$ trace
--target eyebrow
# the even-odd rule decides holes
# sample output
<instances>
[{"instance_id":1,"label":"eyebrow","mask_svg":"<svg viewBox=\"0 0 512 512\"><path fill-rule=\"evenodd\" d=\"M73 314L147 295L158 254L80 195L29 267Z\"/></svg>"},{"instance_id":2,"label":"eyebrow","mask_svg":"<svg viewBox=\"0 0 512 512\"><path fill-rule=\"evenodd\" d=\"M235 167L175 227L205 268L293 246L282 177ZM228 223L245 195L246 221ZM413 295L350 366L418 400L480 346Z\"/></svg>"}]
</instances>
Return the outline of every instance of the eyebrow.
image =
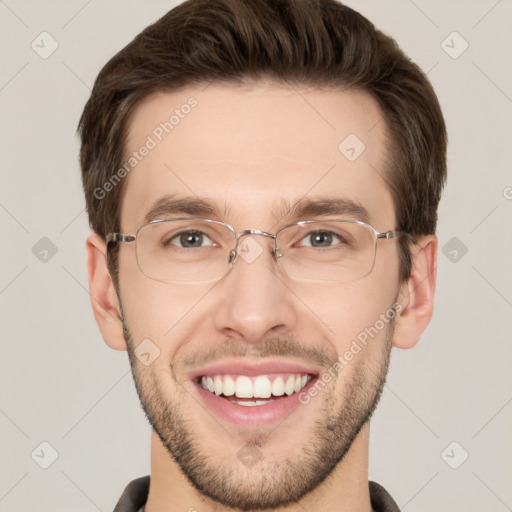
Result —
<instances>
[{"instance_id":1,"label":"eyebrow","mask_svg":"<svg viewBox=\"0 0 512 512\"><path fill-rule=\"evenodd\" d=\"M361 204L347 198L326 197L301 198L292 204L282 198L278 209L271 210L273 218L283 220L313 220L317 217L324 217L329 215L338 216L349 216L357 220L369 223L370 217L368 210ZM177 197L173 195L166 195L156 201L144 217L144 224L156 220L178 215L183 216L210 218L218 220L225 219L231 211L230 205L224 204L223 208L213 201L195 196Z\"/></svg>"}]
</instances>

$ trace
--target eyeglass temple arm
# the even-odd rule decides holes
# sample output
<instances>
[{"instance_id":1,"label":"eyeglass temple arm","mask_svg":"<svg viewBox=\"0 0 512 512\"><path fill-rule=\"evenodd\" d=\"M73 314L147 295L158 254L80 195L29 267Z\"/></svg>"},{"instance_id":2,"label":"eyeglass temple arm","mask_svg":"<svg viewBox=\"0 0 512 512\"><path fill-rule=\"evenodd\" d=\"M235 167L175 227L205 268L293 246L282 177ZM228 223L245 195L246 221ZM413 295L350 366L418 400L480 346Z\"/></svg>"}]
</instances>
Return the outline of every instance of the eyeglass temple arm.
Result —
<instances>
[{"instance_id":1,"label":"eyeglass temple arm","mask_svg":"<svg viewBox=\"0 0 512 512\"><path fill-rule=\"evenodd\" d=\"M378 233L377 236L378 239L381 238L387 239L394 238L402 236L406 236L411 239L413 243L417 244L417 242L415 238L409 233L405 231L399 230L389 230L389 231L382 233Z\"/></svg>"},{"instance_id":2,"label":"eyeglass temple arm","mask_svg":"<svg viewBox=\"0 0 512 512\"><path fill-rule=\"evenodd\" d=\"M106 235L106 243L108 244L111 242L130 242L134 241L136 237L132 235L125 235L117 233L110 233Z\"/></svg>"}]
</instances>

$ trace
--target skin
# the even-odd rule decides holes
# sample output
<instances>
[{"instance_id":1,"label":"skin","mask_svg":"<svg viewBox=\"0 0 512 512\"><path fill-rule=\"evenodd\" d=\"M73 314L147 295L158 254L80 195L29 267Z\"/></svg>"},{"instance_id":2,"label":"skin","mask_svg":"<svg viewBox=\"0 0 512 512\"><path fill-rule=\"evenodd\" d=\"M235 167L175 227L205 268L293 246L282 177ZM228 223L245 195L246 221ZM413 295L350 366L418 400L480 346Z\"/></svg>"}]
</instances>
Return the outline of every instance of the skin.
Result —
<instances>
[{"instance_id":1,"label":"skin","mask_svg":"<svg viewBox=\"0 0 512 512\"><path fill-rule=\"evenodd\" d=\"M146 277L137 266L134 244L120 244L118 294L107 270L105 241L94 233L87 238L89 288L95 317L107 346L117 350L127 350L141 404L153 428L151 436L151 482L146 512L195 508L201 512L235 510L338 511L371 512L368 484L369 421L385 382L391 348L413 348L429 321L433 310L438 242L435 235L417 237L419 244L413 247L413 270L409 281L399 284L397 240L379 241L375 265L370 275L349 283L307 283L291 280L280 271L270 253L271 239L255 237L265 251L250 264L239 258L229 273L219 282L182 285L163 283ZM292 203L302 197L336 196L358 201L370 212L370 222L379 232L396 228L392 198L382 174L385 168L385 129L377 103L364 92L323 90L261 82L244 86L213 84L171 93L155 93L140 104L132 117L126 144L127 154L140 147L158 124L193 95L199 103L127 177L121 215L121 233L134 234L154 201L166 194L195 195L230 206L221 219L238 230L254 228L275 233L284 221L271 215L283 198ZM252 361L268 358L299 362L315 367L321 375L348 350L353 340L392 306L396 299L402 307L394 322L383 329L306 405L300 406L281 422L268 426L235 426L212 415L198 402L196 386L187 377L195 357L212 362L239 357ZM352 163L337 150L341 140L353 132L365 143L366 150ZM148 337L161 352L151 365L145 367L134 354L135 346ZM243 448L256 450L261 457L252 467L245 466L236 454ZM324 356L324 365L311 356Z\"/></svg>"}]
</instances>

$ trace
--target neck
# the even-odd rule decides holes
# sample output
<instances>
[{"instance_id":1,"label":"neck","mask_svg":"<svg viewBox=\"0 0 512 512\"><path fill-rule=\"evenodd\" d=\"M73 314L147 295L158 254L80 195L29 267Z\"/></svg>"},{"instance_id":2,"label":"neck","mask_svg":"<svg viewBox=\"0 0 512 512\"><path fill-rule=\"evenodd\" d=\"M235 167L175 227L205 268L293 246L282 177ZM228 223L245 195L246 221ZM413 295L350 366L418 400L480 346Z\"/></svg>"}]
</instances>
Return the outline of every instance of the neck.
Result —
<instances>
[{"instance_id":1,"label":"neck","mask_svg":"<svg viewBox=\"0 0 512 512\"><path fill-rule=\"evenodd\" d=\"M274 512L302 512L306 510L314 510L318 512L372 512L368 482L368 465L369 423L366 423L361 429L343 460L319 486L300 500L285 507L271 510ZM228 508L200 494L185 477L156 434L151 432L151 473L149 494L144 512L164 512L170 510L201 510L201 512L235 512L239 509Z\"/></svg>"}]
</instances>

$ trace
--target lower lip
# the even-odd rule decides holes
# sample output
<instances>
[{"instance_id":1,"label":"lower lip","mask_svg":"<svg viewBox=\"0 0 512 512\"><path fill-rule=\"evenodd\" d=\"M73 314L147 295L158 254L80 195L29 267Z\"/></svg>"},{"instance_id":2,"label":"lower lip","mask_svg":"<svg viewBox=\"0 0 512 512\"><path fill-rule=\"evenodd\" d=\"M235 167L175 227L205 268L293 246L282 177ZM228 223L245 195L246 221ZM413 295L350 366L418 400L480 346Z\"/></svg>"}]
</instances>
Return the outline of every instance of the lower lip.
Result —
<instances>
[{"instance_id":1,"label":"lower lip","mask_svg":"<svg viewBox=\"0 0 512 512\"><path fill-rule=\"evenodd\" d=\"M297 392L272 401L266 404L257 406L243 406L221 397L207 390L203 389L199 383L194 383L201 398L208 408L213 411L215 415L226 421L242 426L259 425L270 424L284 419L296 409L303 404L299 401L299 395L308 391L309 387L315 383L318 378L312 377L303 389Z\"/></svg>"}]
</instances>

